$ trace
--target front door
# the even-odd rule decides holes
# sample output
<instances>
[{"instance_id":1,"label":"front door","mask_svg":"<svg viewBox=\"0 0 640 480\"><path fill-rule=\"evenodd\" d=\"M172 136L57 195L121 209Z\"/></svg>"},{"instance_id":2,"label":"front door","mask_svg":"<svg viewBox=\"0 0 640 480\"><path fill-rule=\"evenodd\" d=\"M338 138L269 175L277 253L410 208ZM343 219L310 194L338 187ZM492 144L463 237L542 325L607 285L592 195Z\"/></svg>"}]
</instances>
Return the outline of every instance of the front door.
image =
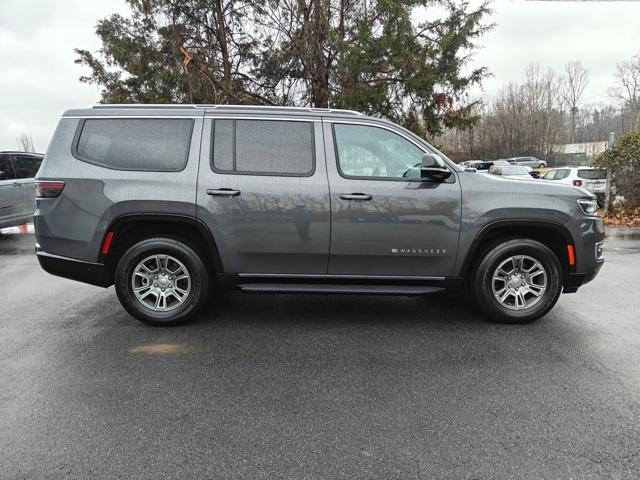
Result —
<instances>
[{"instance_id":1,"label":"front door","mask_svg":"<svg viewBox=\"0 0 640 480\"><path fill-rule=\"evenodd\" d=\"M415 276L440 277L453 275L458 243L461 215L461 188L454 173L447 182L439 182L420 180L421 157L428 150L399 129L374 124L335 122L326 122L324 126L327 149L327 163L330 181L332 221L329 273L334 275Z\"/></svg>"},{"instance_id":2,"label":"front door","mask_svg":"<svg viewBox=\"0 0 640 480\"><path fill-rule=\"evenodd\" d=\"M206 223L213 234L225 272L252 274L325 274L327 270L330 234L330 217L329 192L325 164L321 120L308 117L279 118L231 116L225 117L206 118L197 190L197 217Z\"/></svg>"}]
</instances>

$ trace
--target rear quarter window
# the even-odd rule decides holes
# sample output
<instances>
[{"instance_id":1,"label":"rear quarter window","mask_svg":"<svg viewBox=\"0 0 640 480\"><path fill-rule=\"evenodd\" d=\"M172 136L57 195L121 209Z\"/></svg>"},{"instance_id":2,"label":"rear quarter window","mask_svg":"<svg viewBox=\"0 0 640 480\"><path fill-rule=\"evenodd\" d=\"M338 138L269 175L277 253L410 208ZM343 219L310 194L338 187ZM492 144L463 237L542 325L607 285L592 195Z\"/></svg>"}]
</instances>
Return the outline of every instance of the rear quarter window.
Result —
<instances>
[{"instance_id":1,"label":"rear quarter window","mask_svg":"<svg viewBox=\"0 0 640 480\"><path fill-rule=\"evenodd\" d=\"M606 170L586 169L578 170L577 176L583 179L592 180L602 180L606 179L607 173L606 175Z\"/></svg>"},{"instance_id":2,"label":"rear quarter window","mask_svg":"<svg viewBox=\"0 0 640 480\"><path fill-rule=\"evenodd\" d=\"M74 156L80 160L106 168L121 170L154 171L179 171L185 168L188 158L194 119L128 119L119 118L115 119L84 119L79 126L73 150Z\"/></svg>"}]
</instances>

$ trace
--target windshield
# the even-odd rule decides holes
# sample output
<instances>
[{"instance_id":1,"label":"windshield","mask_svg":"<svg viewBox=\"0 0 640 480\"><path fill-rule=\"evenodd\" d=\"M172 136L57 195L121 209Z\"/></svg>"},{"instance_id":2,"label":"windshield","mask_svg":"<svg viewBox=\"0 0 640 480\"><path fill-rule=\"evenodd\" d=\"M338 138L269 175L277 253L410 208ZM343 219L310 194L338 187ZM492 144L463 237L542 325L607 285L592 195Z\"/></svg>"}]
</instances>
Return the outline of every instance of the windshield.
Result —
<instances>
[{"instance_id":1,"label":"windshield","mask_svg":"<svg viewBox=\"0 0 640 480\"><path fill-rule=\"evenodd\" d=\"M583 179L594 180L602 180L606 179L606 170L586 169L582 169L577 171L577 176Z\"/></svg>"}]
</instances>

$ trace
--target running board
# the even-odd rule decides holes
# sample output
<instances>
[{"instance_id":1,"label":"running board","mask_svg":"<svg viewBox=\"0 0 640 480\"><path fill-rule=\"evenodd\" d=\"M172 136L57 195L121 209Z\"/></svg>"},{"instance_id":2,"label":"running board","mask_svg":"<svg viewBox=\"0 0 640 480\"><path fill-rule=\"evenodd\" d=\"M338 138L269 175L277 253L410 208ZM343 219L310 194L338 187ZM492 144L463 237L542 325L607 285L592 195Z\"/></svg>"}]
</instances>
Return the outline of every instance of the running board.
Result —
<instances>
[{"instance_id":1,"label":"running board","mask_svg":"<svg viewBox=\"0 0 640 480\"><path fill-rule=\"evenodd\" d=\"M445 288L426 286L407 286L385 285L345 285L323 284L291 284L269 283L248 283L236 285L239 289L245 292L256 293L302 293L325 294L353 294L376 295L423 295L443 291Z\"/></svg>"}]
</instances>

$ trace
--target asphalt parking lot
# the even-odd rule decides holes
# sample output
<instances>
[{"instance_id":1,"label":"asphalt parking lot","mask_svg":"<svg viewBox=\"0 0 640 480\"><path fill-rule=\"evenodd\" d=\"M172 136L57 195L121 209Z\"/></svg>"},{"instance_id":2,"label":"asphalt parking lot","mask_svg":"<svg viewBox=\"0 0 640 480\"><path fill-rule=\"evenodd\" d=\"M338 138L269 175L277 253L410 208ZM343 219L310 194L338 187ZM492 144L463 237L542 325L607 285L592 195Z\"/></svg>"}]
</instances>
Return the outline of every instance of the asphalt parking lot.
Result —
<instances>
[{"instance_id":1,"label":"asphalt parking lot","mask_svg":"<svg viewBox=\"0 0 640 480\"><path fill-rule=\"evenodd\" d=\"M121 309L112 288L105 290L46 275L36 263L32 234L0 234L0 327L0 479L225 478L337 479L342 478L427 479L550 478L640 478L640 309L637 304L640 284L640 231L608 238L607 261L597 280L573 295L563 295L555 309L541 321L525 327L490 324L452 295L419 298L351 296L264 296L230 293L189 326L152 329L133 320Z\"/></svg>"}]
</instances>

